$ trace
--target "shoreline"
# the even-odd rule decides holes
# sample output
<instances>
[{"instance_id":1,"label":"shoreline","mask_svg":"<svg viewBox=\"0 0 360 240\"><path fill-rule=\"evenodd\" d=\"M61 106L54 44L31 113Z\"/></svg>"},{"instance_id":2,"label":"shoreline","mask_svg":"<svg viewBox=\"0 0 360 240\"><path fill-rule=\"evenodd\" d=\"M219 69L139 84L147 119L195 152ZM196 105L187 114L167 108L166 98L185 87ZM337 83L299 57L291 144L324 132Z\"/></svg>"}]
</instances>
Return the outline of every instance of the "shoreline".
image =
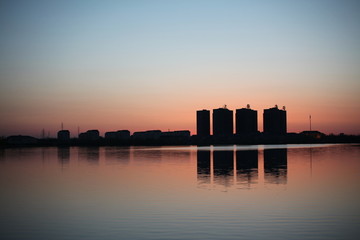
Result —
<instances>
[{"instance_id":1,"label":"shoreline","mask_svg":"<svg viewBox=\"0 0 360 240\"><path fill-rule=\"evenodd\" d=\"M205 146L228 145L260 145L283 144L353 144L360 143L360 135L325 135L320 138L316 138L299 134L273 135L258 134L256 135L240 136L236 135L225 137L216 137L212 136L204 137L200 137L195 135L190 137L180 137L149 139L136 139L132 138L124 139L108 139L100 137L100 138L93 140L86 140L75 138L64 140L60 140L55 138L39 139L27 136L16 136L18 141L6 141L9 139L2 139L0 143L0 148L29 147L69 147L80 146L89 147L112 146Z\"/></svg>"}]
</instances>

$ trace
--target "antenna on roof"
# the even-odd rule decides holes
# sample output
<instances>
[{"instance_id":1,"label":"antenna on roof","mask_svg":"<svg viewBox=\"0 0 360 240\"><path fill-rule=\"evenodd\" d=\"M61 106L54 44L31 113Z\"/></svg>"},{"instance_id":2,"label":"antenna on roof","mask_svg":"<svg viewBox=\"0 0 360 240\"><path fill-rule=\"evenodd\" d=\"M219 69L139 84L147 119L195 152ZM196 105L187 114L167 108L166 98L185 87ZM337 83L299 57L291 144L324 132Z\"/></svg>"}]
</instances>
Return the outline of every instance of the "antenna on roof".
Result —
<instances>
[{"instance_id":1,"label":"antenna on roof","mask_svg":"<svg viewBox=\"0 0 360 240\"><path fill-rule=\"evenodd\" d=\"M63 130L63 122L61 122L61 130Z\"/></svg>"},{"instance_id":2,"label":"antenna on roof","mask_svg":"<svg viewBox=\"0 0 360 240\"><path fill-rule=\"evenodd\" d=\"M250 104L247 104L247 109L250 109Z\"/></svg>"},{"instance_id":3,"label":"antenna on roof","mask_svg":"<svg viewBox=\"0 0 360 240\"><path fill-rule=\"evenodd\" d=\"M311 115L309 115L309 121L310 127L310 131L312 131L311 117Z\"/></svg>"},{"instance_id":4,"label":"antenna on roof","mask_svg":"<svg viewBox=\"0 0 360 240\"><path fill-rule=\"evenodd\" d=\"M227 107L227 105L225 103L223 108L226 109Z\"/></svg>"}]
</instances>

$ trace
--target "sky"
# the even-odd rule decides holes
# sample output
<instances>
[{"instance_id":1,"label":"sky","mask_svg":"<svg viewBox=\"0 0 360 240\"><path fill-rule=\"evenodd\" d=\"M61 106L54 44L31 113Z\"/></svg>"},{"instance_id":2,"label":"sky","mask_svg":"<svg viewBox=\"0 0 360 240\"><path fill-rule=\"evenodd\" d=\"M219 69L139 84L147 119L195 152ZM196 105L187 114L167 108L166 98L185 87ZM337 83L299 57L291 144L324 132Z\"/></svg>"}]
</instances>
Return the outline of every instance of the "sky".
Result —
<instances>
[{"instance_id":1,"label":"sky","mask_svg":"<svg viewBox=\"0 0 360 240\"><path fill-rule=\"evenodd\" d=\"M360 1L340 0L297 0L201 1L129 1L91 0L83 1L23 0L0 0L0 136L21 134L39 137L43 129L53 137L63 124L65 129L69 129L73 137L77 136L78 126L81 132L91 129L98 129L103 136L106 131L127 129L131 132L156 129L164 131L189 130L196 135L196 110L219 108L226 104L229 109L234 110L250 104L252 109L258 110L258 126L262 132L262 110L277 105L287 107L288 132L298 132L309 129L309 115L312 115L312 128L328 134L333 133L360 134Z\"/></svg>"}]
</instances>

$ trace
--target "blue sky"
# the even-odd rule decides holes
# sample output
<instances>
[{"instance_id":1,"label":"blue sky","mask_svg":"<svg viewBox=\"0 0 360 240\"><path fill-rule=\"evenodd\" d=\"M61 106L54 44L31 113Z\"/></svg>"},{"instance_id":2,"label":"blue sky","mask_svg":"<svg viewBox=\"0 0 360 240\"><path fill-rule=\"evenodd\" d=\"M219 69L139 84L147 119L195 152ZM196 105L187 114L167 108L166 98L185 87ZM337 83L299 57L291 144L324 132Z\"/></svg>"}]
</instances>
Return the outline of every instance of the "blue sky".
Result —
<instances>
[{"instance_id":1,"label":"blue sky","mask_svg":"<svg viewBox=\"0 0 360 240\"><path fill-rule=\"evenodd\" d=\"M289 128L296 132L305 126L308 113L317 114L324 132L339 132L346 125L345 132L359 133L360 83L360 1L354 1L190 1L0 1L0 54L1 114L4 122L0 134L12 134L20 131L37 132L44 126L54 131L60 121L64 121L74 128L77 124L105 129L118 128L129 128L136 131L147 127L162 128L179 128L194 129L194 110L201 108L216 108L225 103L231 108L239 108L249 103L261 112L263 108L271 107L275 104L288 105L293 112L290 116ZM175 118L162 123L157 121L170 113ZM148 120L145 125L133 120L140 117ZM342 109L337 116L333 115L332 108ZM181 109L178 116L173 109ZM183 118L183 124L176 119Z\"/></svg>"}]
</instances>

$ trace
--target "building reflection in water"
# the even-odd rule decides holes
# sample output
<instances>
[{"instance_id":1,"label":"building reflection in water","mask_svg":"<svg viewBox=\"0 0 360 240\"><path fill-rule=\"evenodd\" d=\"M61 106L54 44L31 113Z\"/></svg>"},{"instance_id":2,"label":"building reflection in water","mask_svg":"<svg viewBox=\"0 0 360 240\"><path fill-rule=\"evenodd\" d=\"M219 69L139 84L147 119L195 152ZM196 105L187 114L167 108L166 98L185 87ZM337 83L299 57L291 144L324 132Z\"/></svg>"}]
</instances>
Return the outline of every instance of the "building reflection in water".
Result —
<instances>
[{"instance_id":1,"label":"building reflection in water","mask_svg":"<svg viewBox=\"0 0 360 240\"><path fill-rule=\"evenodd\" d=\"M105 150L105 155L106 163L111 164L128 164L130 161L130 148L126 147L127 148L110 147L106 147Z\"/></svg>"},{"instance_id":2,"label":"building reflection in water","mask_svg":"<svg viewBox=\"0 0 360 240\"><path fill-rule=\"evenodd\" d=\"M65 167L65 165L68 165L70 161L70 147L58 147L57 150L58 160L59 164L63 167Z\"/></svg>"},{"instance_id":3,"label":"building reflection in water","mask_svg":"<svg viewBox=\"0 0 360 240\"><path fill-rule=\"evenodd\" d=\"M190 160L191 152L186 150L182 151L175 151L167 150L163 150L161 156L162 159L167 159L167 161L182 163L189 162Z\"/></svg>"},{"instance_id":4,"label":"building reflection in water","mask_svg":"<svg viewBox=\"0 0 360 240\"><path fill-rule=\"evenodd\" d=\"M2 148L0 148L0 162L5 161L5 150Z\"/></svg>"},{"instance_id":5,"label":"building reflection in water","mask_svg":"<svg viewBox=\"0 0 360 240\"><path fill-rule=\"evenodd\" d=\"M140 148L138 149L134 149L133 152L133 161L137 163L140 162L144 162L150 164L157 164L161 162L162 156L162 151L149 148Z\"/></svg>"},{"instance_id":6,"label":"building reflection in water","mask_svg":"<svg viewBox=\"0 0 360 240\"><path fill-rule=\"evenodd\" d=\"M264 173L265 183L280 184L286 184L287 182L287 149L265 149L264 152Z\"/></svg>"},{"instance_id":7,"label":"building reflection in water","mask_svg":"<svg viewBox=\"0 0 360 240\"><path fill-rule=\"evenodd\" d=\"M234 185L234 179L236 179L236 184L239 186L246 186L246 188L251 188L259 183L259 150L235 150L236 161L234 161L234 150L227 151L225 150L209 150L197 149L197 179L199 184L210 184L221 185L227 187ZM287 149L263 149L264 173L264 182L274 184L287 184Z\"/></svg>"},{"instance_id":8,"label":"building reflection in water","mask_svg":"<svg viewBox=\"0 0 360 240\"><path fill-rule=\"evenodd\" d=\"M80 160L84 160L88 162L89 164L93 164L95 165L99 164L99 160L100 156L99 147L79 147L78 154L79 161Z\"/></svg>"},{"instance_id":9,"label":"building reflection in water","mask_svg":"<svg viewBox=\"0 0 360 240\"><path fill-rule=\"evenodd\" d=\"M214 183L215 183L220 185L229 186L233 184L234 164L234 151L213 151L213 159L214 179Z\"/></svg>"},{"instance_id":10,"label":"building reflection in water","mask_svg":"<svg viewBox=\"0 0 360 240\"><path fill-rule=\"evenodd\" d=\"M258 150L247 150L239 151L240 150L236 151L236 179L238 184L250 186L252 184L256 184L258 181Z\"/></svg>"},{"instance_id":11,"label":"building reflection in water","mask_svg":"<svg viewBox=\"0 0 360 240\"><path fill-rule=\"evenodd\" d=\"M211 165L210 154L210 150L197 150L197 175L198 183L203 184L210 184L211 180Z\"/></svg>"}]
</instances>

